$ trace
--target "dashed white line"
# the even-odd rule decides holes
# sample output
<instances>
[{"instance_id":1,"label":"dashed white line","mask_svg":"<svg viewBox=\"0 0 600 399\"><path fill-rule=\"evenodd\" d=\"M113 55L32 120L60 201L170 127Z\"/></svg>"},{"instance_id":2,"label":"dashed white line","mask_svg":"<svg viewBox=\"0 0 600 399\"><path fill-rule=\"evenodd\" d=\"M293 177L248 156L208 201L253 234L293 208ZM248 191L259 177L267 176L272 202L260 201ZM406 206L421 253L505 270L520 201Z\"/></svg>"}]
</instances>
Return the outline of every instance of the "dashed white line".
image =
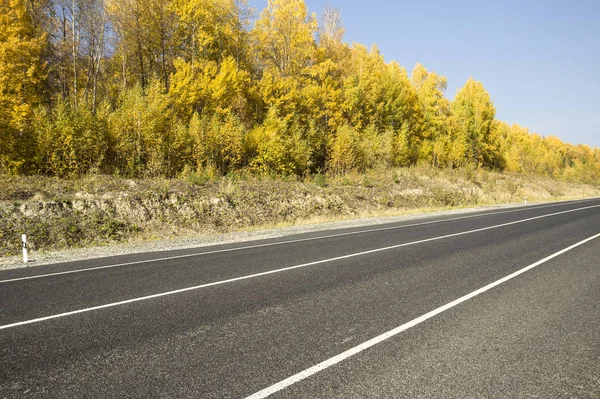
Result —
<instances>
[{"instance_id":1,"label":"dashed white line","mask_svg":"<svg viewBox=\"0 0 600 399\"><path fill-rule=\"evenodd\" d=\"M272 274L280 273L296 269L352 258L409 246L434 241L490 230L526 222L579 211L600 207L600 204L591 206L548 214L505 223L436 237L365 251L332 258L325 259L283 268L268 271L199 285L131 299L81 309L48 316L0 326L0 330L56 319L78 314L134 303L201 289L239 281L247 280Z\"/></svg>"},{"instance_id":2,"label":"dashed white line","mask_svg":"<svg viewBox=\"0 0 600 399\"><path fill-rule=\"evenodd\" d=\"M116 264L50 273L0 280L0 284L28 280L79 273L136 265L159 262L161 261L181 259L229 252L260 248L303 242L369 233L383 231L395 230L454 221L480 217L489 216L507 213L513 213L527 210L547 208L596 200L597 199L588 199L579 201L558 203L534 207L513 209L504 211L492 212L482 214L470 215L452 218L403 225L378 228L342 233L333 234L315 237L282 241L271 243L260 244L224 249L174 256L157 258L139 261L135 261Z\"/></svg>"},{"instance_id":3,"label":"dashed white line","mask_svg":"<svg viewBox=\"0 0 600 399\"><path fill-rule=\"evenodd\" d=\"M343 361L361 352L393 337L431 318L456 306L516 277L565 253L590 241L600 237L600 234L597 234L555 253L507 276L431 311L423 315L369 340L326 360L289 377L247 397L246 399L263 399L292 385Z\"/></svg>"}]
</instances>

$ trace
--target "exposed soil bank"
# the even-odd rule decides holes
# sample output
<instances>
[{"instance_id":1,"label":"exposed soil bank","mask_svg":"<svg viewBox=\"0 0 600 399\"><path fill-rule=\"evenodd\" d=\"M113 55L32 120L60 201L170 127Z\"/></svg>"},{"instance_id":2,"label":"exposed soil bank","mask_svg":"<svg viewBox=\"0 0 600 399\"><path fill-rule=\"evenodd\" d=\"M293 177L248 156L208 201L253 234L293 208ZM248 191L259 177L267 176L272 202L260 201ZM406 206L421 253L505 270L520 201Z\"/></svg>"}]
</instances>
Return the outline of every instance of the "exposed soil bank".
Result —
<instances>
[{"instance_id":1,"label":"exposed soil bank","mask_svg":"<svg viewBox=\"0 0 600 399\"><path fill-rule=\"evenodd\" d=\"M165 239L214 236L237 231L248 231L263 228L378 216L387 216L426 211L516 202L529 201L548 201L600 196L600 187L530 176L501 174L484 171L446 170L442 171L426 168L411 168L331 179L321 176L305 182L270 179L228 177L200 183L181 180L133 180L104 176L89 176L75 181L41 177L0 177L0 255L8 261L6 257L20 253L20 235L27 232L30 248L39 253L74 248L111 245L117 243L135 243Z\"/></svg>"}]
</instances>

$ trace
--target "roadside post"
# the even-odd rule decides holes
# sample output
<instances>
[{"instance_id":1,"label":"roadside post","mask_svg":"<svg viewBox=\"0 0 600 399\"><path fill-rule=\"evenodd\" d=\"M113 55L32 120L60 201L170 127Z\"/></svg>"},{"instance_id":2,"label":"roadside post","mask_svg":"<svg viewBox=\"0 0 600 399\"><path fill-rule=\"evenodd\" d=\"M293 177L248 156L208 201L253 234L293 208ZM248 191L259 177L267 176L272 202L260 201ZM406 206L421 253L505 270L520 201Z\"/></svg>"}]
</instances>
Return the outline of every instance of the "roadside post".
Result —
<instances>
[{"instance_id":1,"label":"roadside post","mask_svg":"<svg viewBox=\"0 0 600 399\"><path fill-rule=\"evenodd\" d=\"M22 240L23 258L23 262L26 263L28 262L27 243L27 239L26 234L22 234Z\"/></svg>"},{"instance_id":2,"label":"roadside post","mask_svg":"<svg viewBox=\"0 0 600 399\"><path fill-rule=\"evenodd\" d=\"M526 207L528 205L527 198L528 197L525 197L524 204Z\"/></svg>"}]
</instances>

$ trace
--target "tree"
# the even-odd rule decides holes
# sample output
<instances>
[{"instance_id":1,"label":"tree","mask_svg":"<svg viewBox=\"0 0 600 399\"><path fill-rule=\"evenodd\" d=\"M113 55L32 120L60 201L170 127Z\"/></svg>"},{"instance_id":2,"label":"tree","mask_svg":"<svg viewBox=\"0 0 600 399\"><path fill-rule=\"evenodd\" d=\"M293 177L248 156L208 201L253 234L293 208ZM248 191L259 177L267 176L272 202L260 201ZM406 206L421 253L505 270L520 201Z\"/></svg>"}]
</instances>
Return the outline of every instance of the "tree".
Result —
<instances>
[{"instance_id":1,"label":"tree","mask_svg":"<svg viewBox=\"0 0 600 399\"><path fill-rule=\"evenodd\" d=\"M249 6L247 0L173 0L172 8L179 19L179 24L177 34L177 40L183 51L178 55L192 65L192 69L203 66L203 62L210 61L220 65L224 59L231 57L235 60L237 67L244 68L247 62L249 40L247 31L254 11Z\"/></svg>"},{"instance_id":2,"label":"tree","mask_svg":"<svg viewBox=\"0 0 600 399\"><path fill-rule=\"evenodd\" d=\"M351 125L343 125L338 128L334 139L331 145L331 157L329 161L329 169L338 175L344 175L355 167L356 157L355 151L356 141L356 131Z\"/></svg>"},{"instance_id":3,"label":"tree","mask_svg":"<svg viewBox=\"0 0 600 399\"><path fill-rule=\"evenodd\" d=\"M190 132L194 142L194 157L196 169L224 175L240 166L242 158L244 127L235 116L231 114L224 116L214 115L210 118L201 119L196 112L192 117L190 124Z\"/></svg>"},{"instance_id":4,"label":"tree","mask_svg":"<svg viewBox=\"0 0 600 399\"><path fill-rule=\"evenodd\" d=\"M349 63L343 67L346 72L344 82L344 88L342 108L349 123L360 131L369 125L374 125L378 131L383 131L388 127L395 131L400 130L405 125L411 141L418 140L420 136L421 115L418 98L414 89L411 85L405 69L399 66L396 62L386 63L378 48L374 46L369 50L363 45L354 45L351 50L351 57L345 62Z\"/></svg>"},{"instance_id":5,"label":"tree","mask_svg":"<svg viewBox=\"0 0 600 399\"><path fill-rule=\"evenodd\" d=\"M387 66L386 71L383 76L383 106L384 113L382 122L384 128L388 128L405 136L407 141L407 149L410 163L416 163L417 159L417 151L423 140L423 114L419 103L419 99L415 90L411 85L405 68L400 67L396 62L392 62Z\"/></svg>"},{"instance_id":6,"label":"tree","mask_svg":"<svg viewBox=\"0 0 600 399\"><path fill-rule=\"evenodd\" d=\"M77 177L90 172L98 172L102 171L108 147L108 122L109 106L105 102L100 106L98 112L93 113L91 109L85 106L70 104L65 100L60 100L50 113L41 108L37 113L34 126L38 133L38 153L42 158L44 166L43 171L49 174L64 177Z\"/></svg>"},{"instance_id":7,"label":"tree","mask_svg":"<svg viewBox=\"0 0 600 399\"><path fill-rule=\"evenodd\" d=\"M264 122L251 131L246 142L246 150L251 159L250 164L251 169L260 173L275 173L281 175L292 175L303 176L309 171L312 152L306 132L303 127L292 121L287 120L279 116L276 108L271 107Z\"/></svg>"},{"instance_id":8,"label":"tree","mask_svg":"<svg viewBox=\"0 0 600 399\"><path fill-rule=\"evenodd\" d=\"M330 60L327 60L307 68L306 75L302 81L302 86L299 96L299 102L296 112L300 112L300 117L305 119L306 124L313 123L323 130L335 131L337 127L344 123L344 117L342 108L343 98L343 94L341 78L342 76L339 67Z\"/></svg>"},{"instance_id":9,"label":"tree","mask_svg":"<svg viewBox=\"0 0 600 399\"><path fill-rule=\"evenodd\" d=\"M346 72L344 77L343 86L344 91L343 96L344 101L342 107L346 120L354 127L360 130L371 124L375 124L378 128L382 126L383 112L383 106L382 102L383 90L383 81L382 76L386 68L384 60L376 46L373 46L370 51L364 45L354 45L351 49L351 55L344 67Z\"/></svg>"},{"instance_id":10,"label":"tree","mask_svg":"<svg viewBox=\"0 0 600 399\"><path fill-rule=\"evenodd\" d=\"M306 5L303 0L269 0L267 9L262 12L252 33L256 40L256 45L261 56L261 60L266 69L274 69L280 77L285 77L295 76L308 65L315 55L315 45L313 37L318 28L315 14L309 15Z\"/></svg>"},{"instance_id":11,"label":"tree","mask_svg":"<svg viewBox=\"0 0 600 399\"><path fill-rule=\"evenodd\" d=\"M326 6L321 19L321 23L319 27L319 48L323 49L326 58L336 62L342 57L345 47L342 43L345 33L345 29L342 23L341 13L339 9L334 9Z\"/></svg>"},{"instance_id":12,"label":"tree","mask_svg":"<svg viewBox=\"0 0 600 399\"><path fill-rule=\"evenodd\" d=\"M34 133L30 128L30 123L33 111L42 101L43 86L46 76L46 65L42 58L47 38L46 34L41 34L35 29L31 15L27 8L25 0L0 0L0 68L0 170L16 173L24 170L35 153L35 138Z\"/></svg>"},{"instance_id":13,"label":"tree","mask_svg":"<svg viewBox=\"0 0 600 399\"><path fill-rule=\"evenodd\" d=\"M452 104L452 109L455 116L459 135L467 144L466 160L472 162L479 166L494 167L498 144L492 128L492 123L495 116L495 108L488 93L481 82L476 81L472 78L469 79L463 88L459 90Z\"/></svg>"},{"instance_id":14,"label":"tree","mask_svg":"<svg viewBox=\"0 0 600 399\"><path fill-rule=\"evenodd\" d=\"M194 112L209 114L217 113L222 116L234 111L243 122L251 122L253 118L252 105L256 96L254 85L251 79L248 57L248 35L247 28L252 11L245 0L176 0L172 6L180 20L179 35L183 50L180 55L174 62L174 71L170 93L174 98L180 112L188 117Z\"/></svg>"},{"instance_id":15,"label":"tree","mask_svg":"<svg viewBox=\"0 0 600 399\"><path fill-rule=\"evenodd\" d=\"M242 120L252 120L251 100L255 95L254 87L248 72L237 67L234 57L227 57L220 66L212 62L207 62L203 68L193 68L192 64L180 59L175 60L176 73L172 76L172 86L169 94L175 101L180 113L187 116L194 112L210 115L216 113L220 115L226 115L234 111Z\"/></svg>"},{"instance_id":16,"label":"tree","mask_svg":"<svg viewBox=\"0 0 600 399\"><path fill-rule=\"evenodd\" d=\"M319 25L303 0L270 0L252 27L255 13L247 0L0 0L0 172L77 176L96 171L131 176L175 176L195 168L209 174L226 174L244 167L259 173L304 176L326 170L339 174L387 166L408 166L423 162L438 167L474 166L586 181L600 178L600 150L576 146L495 120L495 106L482 84L470 78L451 103L445 96L447 79L417 63L410 76L396 61L387 61L377 47L343 43L345 31L339 9L325 8Z\"/></svg>"},{"instance_id":17,"label":"tree","mask_svg":"<svg viewBox=\"0 0 600 399\"><path fill-rule=\"evenodd\" d=\"M447 87L447 79L433 72L428 72L421 64L417 64L413 70L411 78L412 84L416 91L419 99L423 116L423 140L419 155L419 159L429 162L435 166L446 166L445 161L449 136L449 119L451 115L451 109L449 101L444 96L444 92Z\"/></svg>"},{"instance_id":18,"label":"tree","mask_svg":"<svg viewBox=\"0 0 600 399\"><path fill-rule=\"evenodd\" d=\"M106 0L112 23L118 37L116 56L121 62L121 77L123 88L139 83L143 89L147 87L152 77L157 78L162 82L163 90L167 91L170 83L169 78L173 70L173 64L175 45L176 16L172 9L171 0Z\"/></svg>"},{"instance_id":19,"label":"tree","mask_svg":"<svg viewBox=\"0 0 600 399\"><path fill-rule=\"evenodd\" d=\"M115 172L128 176L148 176L169 175L174 172L168 170L169 156L177 156L171 153L171 149L174 142L172 135L177 132L177 125L168 96L162 91L161 82L156 78L150 82L147 89L143 90L139 84L122 92L117 109L109 116L109 138L112 145L112 150L109 154L110 158L110 164L115 168Z\"/></svg>"}]
</instances>

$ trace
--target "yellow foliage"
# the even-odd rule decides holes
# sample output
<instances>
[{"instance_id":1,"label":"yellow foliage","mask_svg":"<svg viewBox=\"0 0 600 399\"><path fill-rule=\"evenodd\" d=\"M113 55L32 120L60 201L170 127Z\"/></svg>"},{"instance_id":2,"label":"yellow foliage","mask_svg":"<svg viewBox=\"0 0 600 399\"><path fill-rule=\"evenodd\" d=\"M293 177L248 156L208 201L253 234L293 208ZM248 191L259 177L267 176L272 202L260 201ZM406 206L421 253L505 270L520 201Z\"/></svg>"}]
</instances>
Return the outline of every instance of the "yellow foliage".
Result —
<instances>
[{"instance_id":1,"label":"yellow foliage","mask_svg":"<svg viewBox=\"0 0 600 399\"><path fill-rule=\"evenodd\" d=\"M334 139L331 146L331 157L329 161L329 167L332 172L338 175L343 175L354 168L356 156L354 149L356 132L350 125L343 125L338 128Z\"/></svg>"},{"instance_id":2,"label":"yellow foliage","mask_svg":"<svg viewBox=\"0 0 600 399\"><path fill-rule=\"evenodd\" d=\"M447 166L448 161L444 155L447 153L450 139L450 120L451 112L450 103L444 96L444 92L447 87L447 78L438 75L434 72L428 72L421 64L417 64L412 72L411 80L419 98L420 103L423 116L423 141L420 148L418 157L420 161L429 163L435 166Z\"/></svg>"},{"instance_id":3,"label":"yellow foliage","mask_svg":"<svg viewBox=\"0 0 600 399\"><path fill-rule=\"evenodd\" d=\"M46 41L46 35L38 33L34 27L32 19L27 9L25 0L0 0L0 158L0 170L13 173L19 172L33 157L31 153L35 141L34 134L30 129L31 117L36 106L41 103L42 84L46 77L46 66L42 59L42 54Z\"/></svg>"},{"instance_id":4,"label":"yellow foliage","mask_svg":"<svg viewBox=\"0 0 600 399\"><path fill-rule=\"evenodd\" d=\"M342 109L343 95L341 84L341 71L338 65L330 60L326 60L307 68L307 78L301 93L301 103L305 108L307 113L311 115L312 119L324 125L333 129L343 123L343 113Z\"/></svg>"},{"instance_id":5,"label":"yellow foliage","mask_svg":"<svg viewBox=\"0 0 600 399\"><path fill-rule=\"evenodd\" d=\"M303 176L325 170L338 174L388 166L431 165L435 167L481 167L589 181L600 178L600 150L566 144L555 137L545 137L515 125L510 126L495 119L495 107L483 84L470 78L451 103L445 96L447 79L417 63L410 76L397 62L387 62L377 47L343 43L344 31L339 10L325 9L320 27L303 0L271 0L256 21L247 0L112 0L68 3L63 7L45 1L0 0L0 172L48 173L67 177L98 171L134 176L171 176L192 174L191 169L210 175L225 174L244 168L260 173ZM52 79L46 79L46 69L52 72ZM50 32L48 37L40 32L42 27Z\"/></svg>"},{"instance_id":6,"label":"yellow foliage","mask_svg":"<svg viewBox=\"0 0 600 399\"><path fill-rule=\"evenodd\" d=\"M250 165L251 169L262 174L269 173L275 173L281 175L294 175L302 176L309 172L312 151L305 133L297 124L291 123L278 116L275 108L271 108L264 123L250 132L250 136L246 144L247 150L253 156Z\"/></svg>"},{"instance_id":7,"label":"yellow foliage","mask_svg":"<svg viewBox=\"0 0 600 399\"><path fill-rule=\"evenodd\" d=\"M238 68L236 61L231 57L226 57L220 65L210 61L204 61L201 66L193 67L192 63L179 59L175 60L175 72L171 79L171 87L170 94L174 99L177 107L183 114L190 115L193 111L210 114L215 113L224 116L233 112L245 119L250 113L248 98L252 97L253 88L249 73Z\"/></svg>"},{"instance_id":8,"label":"yellow foliage","mask_svg":"<svg viewBox=\"0 0 600 399\"><path fill-rule=\"evenodd\" d=\"M318 28L315 14L309 15L304 0L269 0L267 8L262 12L252 32L257 42L257 47L263 62L267 70L271 70L279 76L284 77L296 76L302 70L309 65L309 61L314 58L316 49L313 37Z\"/></svg>"},{"instance_id":9,"label":"yellow foliage","mask_svg":"<svg viewBox=\"0 0 600 399\"><path fill-rule=\"evenodd\" d=\"M39 109L34 119L34 126L38 133L38 150L47 168L45 172L59 176L77 177L90 172L100 172L107 155L108 145L108 127L107 120L109 113L109 106L105 103L100 106L97 114L93 115L87 107L72 106L61 100L50 115L45 109Z\"/></svg>"},{"instance_id":10,"label":"yellow foliage","mask_svg":"<svg viewBox=\"0 0 600 399\"><path fill-rule=\"evenodd\" d=\"M190 124L190 135L193 141L193 158L197 171L208 170L214 170L223 176L239 167L241 163L243 152L244 127L234 115L230 114L223 116L216 114L209 118L202 119L196 112L192 117Z\"/></svg>"},{"instance_id":11,"label":"yellow foliage","mask_svg":"<svg viewBox=\"0 0 600 399\"><path fill-rule=\"evenodd\" d=\"M155 176L163 174L169 174L167 161L169 154L171 130L174 128L172 108L168 96L162 92L161 83L157 80L153 80L145 93L139 85L127 90L122 95L119 106L109 117L109 127L111 140L114 144L115 154L114 165L120 173L131 176L137 176L144 175Z\"/></svg>"},{"instance_id":12,"label":"yellow foliage","mask_svg":"<svg viewBox=\"0 0 600 399\"><path fill-rule=\"evenodd\" d=\"M460 89L452 103L452 107L456 122L457 134L466 145L466 160L473 163L478 166L486 166L490 167L494 166L494 161L493 157L498 145L496 138L493 133L492 125L495 115L495 108L488 93L481 82L476 81L470 77L464 87Z\"/></svg>"},{"instance_id":13,"label":"yellow foliage","mask_svg":"<svg viewBox=\"0 0 600 399\"><path fill-rule=\"evenodd\" d=\"M280 76L272 71L266 70L259 84L259 88L261 97L269 109L277 109L286 121L290 121L299 113L302 101L301 92L302 89L300 80L293 77L286 77Z\"/></svg>"}]
</instances>

